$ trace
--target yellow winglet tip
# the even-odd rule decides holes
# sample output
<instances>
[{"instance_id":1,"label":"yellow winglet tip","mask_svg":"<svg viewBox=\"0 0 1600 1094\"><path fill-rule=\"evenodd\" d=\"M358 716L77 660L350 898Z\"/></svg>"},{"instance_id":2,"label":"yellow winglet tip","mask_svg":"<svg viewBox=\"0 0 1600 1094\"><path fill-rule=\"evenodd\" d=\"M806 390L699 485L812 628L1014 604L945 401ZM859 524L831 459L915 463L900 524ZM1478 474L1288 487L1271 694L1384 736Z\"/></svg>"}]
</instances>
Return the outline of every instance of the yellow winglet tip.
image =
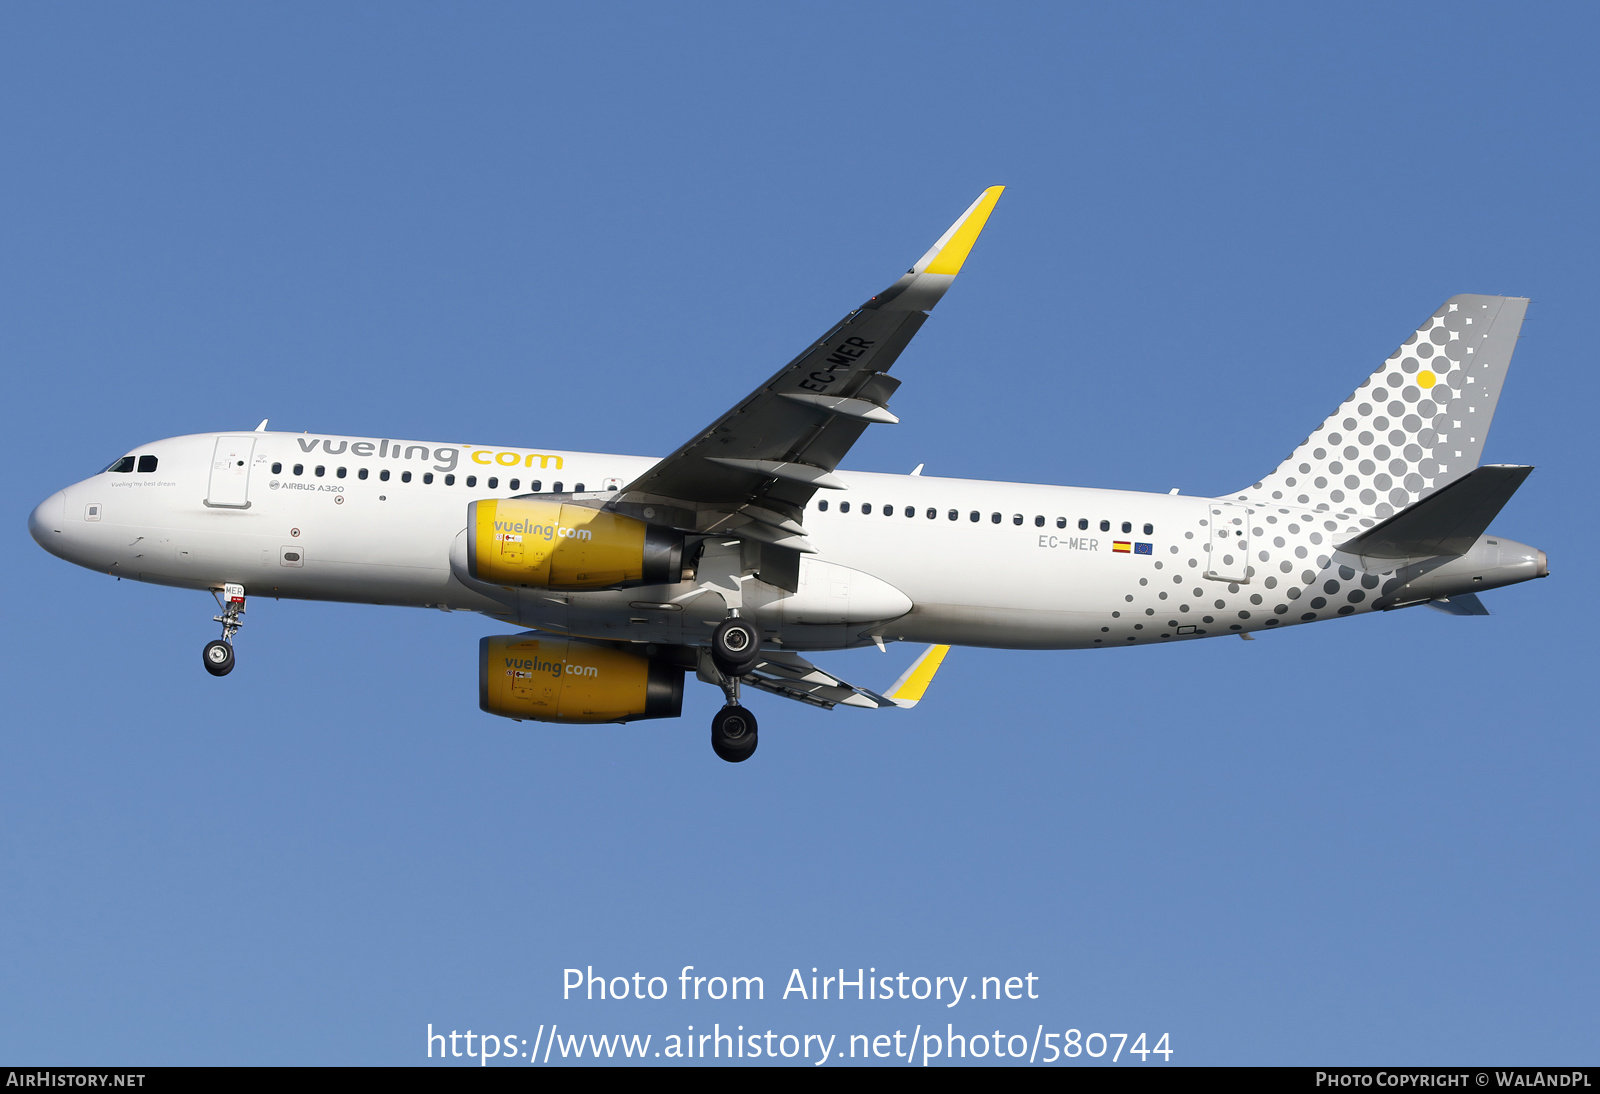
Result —
<instances>
[{"instance_id":1,"label":"yellow winglet tip","mask_svg":"<svg viewBox=\"0 0 1600 1094\"><path fill-rule=\"evenodd\" d=\"M921 272L933 274L957 275L962 267L1005 187L1001 185L987 188L951 229L935 255Z\"/></svg>"},{"instance_id":2,"label":"yellow winglet tip","mask_svg":"<svg viewBox=\"0 0 1600 1094\"><path fill-rule=\"evenodd\" d=\"M950 649L949 645L931 645L912 664L889 690L886 697L895 702L897 706L908 708L915 706L923 697L928 687Z\"/></svg>"}]
</instances>

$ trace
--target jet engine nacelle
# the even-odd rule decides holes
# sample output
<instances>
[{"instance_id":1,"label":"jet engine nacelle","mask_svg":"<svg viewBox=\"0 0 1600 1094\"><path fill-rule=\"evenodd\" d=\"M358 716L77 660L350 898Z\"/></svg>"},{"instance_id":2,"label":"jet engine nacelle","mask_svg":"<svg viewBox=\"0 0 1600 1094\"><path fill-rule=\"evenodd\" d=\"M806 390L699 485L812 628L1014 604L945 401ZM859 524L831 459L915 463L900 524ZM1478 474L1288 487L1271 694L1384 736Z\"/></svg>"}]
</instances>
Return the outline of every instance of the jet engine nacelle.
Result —
<instances>
[{"instance_id":1,"label":"jet engine nacelle","mask_svg":"<svg viewBox=\"0 0 1600 1094\"><path fill-rule=\"evenodd\" d=\"M571 590L614 588L644 584L673 584L681 579L682 536L615 512L550 500L513 498L480 500L469 505L465 547L468 576L488 584Z\"/></svg>"},{"instance_id":2,"label":"jet engine nacelle","mask_svg":"<svg viewBox=\"0 0 1600 1094\"><path fill-rule=\"evenodd\" d=\"M610 723L680 716L682 707L684 668L643 653L580 640L536 634L487 637L480 640L480 708L488 713L514 719L569 723Z\"/></svg>"}]
</instances>

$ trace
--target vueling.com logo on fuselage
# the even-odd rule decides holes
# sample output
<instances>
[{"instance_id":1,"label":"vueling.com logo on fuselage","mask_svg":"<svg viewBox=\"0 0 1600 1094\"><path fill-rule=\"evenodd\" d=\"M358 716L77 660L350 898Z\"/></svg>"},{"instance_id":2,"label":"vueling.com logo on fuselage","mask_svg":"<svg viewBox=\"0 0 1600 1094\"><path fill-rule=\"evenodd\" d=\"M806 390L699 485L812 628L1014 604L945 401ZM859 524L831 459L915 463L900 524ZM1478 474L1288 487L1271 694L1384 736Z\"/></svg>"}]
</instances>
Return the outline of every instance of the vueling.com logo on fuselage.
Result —
<instances>
[{"instance_id":1,"label":"vueling.com logo on fuselage","mask_svg":"<svg viewBox=\"0 0 1600 1094\"><path fill-rule=\"evenodd\" d=\"M320 446L327 455L338 456L346 453L361 458L375 457L379 459L433 461L433 470L447 473L456 471L464 452L474 464L507 468L532 467L564 469L564 457L552 453L500 450L475 446L434 446L383 439L374 441L295 437L302 453L309 454Z\"/></svg>"},{"instance_id":2,"label":"vueling.com logo on fuselage","mask_svg":"<svg viewBox=\"0 0 1600 1094\"><path fill-rule=\"evenodd\" d=\"M530 521L507 521L495 520L492 525L497 538L528 536L550 540L557 538L587 541L592 539L592 533L587 529L576 529L546 524L536 524Z\"/></svg>"}]
</instances>

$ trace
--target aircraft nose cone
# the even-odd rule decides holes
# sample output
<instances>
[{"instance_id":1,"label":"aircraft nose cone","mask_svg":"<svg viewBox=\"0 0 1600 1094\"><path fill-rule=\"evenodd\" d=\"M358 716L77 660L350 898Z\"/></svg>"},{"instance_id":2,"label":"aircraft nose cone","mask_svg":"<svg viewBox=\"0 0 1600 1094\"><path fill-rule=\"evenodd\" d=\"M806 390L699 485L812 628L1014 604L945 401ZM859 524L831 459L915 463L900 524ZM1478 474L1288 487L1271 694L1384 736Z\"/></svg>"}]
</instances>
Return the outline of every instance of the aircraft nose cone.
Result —
<instances>
[{"instance_id":1,"label":"aircraft nose cone","mask_svg":"<svg viewBox=\"0 0 1600 1094\"><path fill-rule=\"evenodd\" d=\"M65 500L63 492L58 491L36 506L30 515L28 522L30 534L40 546L54 554L58 554L61 546L59 542L64 526L64 510Z\"/></svg>"},{"instance_id":2,"label":"aircraft nose cone","mask_svg":"<svg viewBox=\"0 0 1600 1094\"><path fill-rule=\"evenodd\" d=\"M1537 577L1541 578L1549 576L1548 560L1546 553L1542 550L1537 550Z\"/></svg>"}]
</instances>

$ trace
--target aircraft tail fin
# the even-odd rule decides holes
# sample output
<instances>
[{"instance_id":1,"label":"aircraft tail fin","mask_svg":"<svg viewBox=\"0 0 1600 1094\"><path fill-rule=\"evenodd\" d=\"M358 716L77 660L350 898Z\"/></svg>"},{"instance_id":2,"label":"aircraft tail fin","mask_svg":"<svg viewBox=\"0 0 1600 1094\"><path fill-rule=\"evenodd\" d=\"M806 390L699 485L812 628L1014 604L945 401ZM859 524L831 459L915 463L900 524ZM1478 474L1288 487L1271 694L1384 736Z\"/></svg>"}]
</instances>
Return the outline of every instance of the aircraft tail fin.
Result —
<instances>
[{"instance_id":1,"label":"aircraft tail fin","mask_svg":"<svg viewBox=\"0 0 1600 1094\"><path fill-rule=\"evenodd\" d=\"M1528 303L1526 298L1464 294L1450 298L1269 476L1238 493L1236 500L1340 512L1356 518L1384 519L1457 480L1477 467Z\"/></svg>"}]
</instances>

